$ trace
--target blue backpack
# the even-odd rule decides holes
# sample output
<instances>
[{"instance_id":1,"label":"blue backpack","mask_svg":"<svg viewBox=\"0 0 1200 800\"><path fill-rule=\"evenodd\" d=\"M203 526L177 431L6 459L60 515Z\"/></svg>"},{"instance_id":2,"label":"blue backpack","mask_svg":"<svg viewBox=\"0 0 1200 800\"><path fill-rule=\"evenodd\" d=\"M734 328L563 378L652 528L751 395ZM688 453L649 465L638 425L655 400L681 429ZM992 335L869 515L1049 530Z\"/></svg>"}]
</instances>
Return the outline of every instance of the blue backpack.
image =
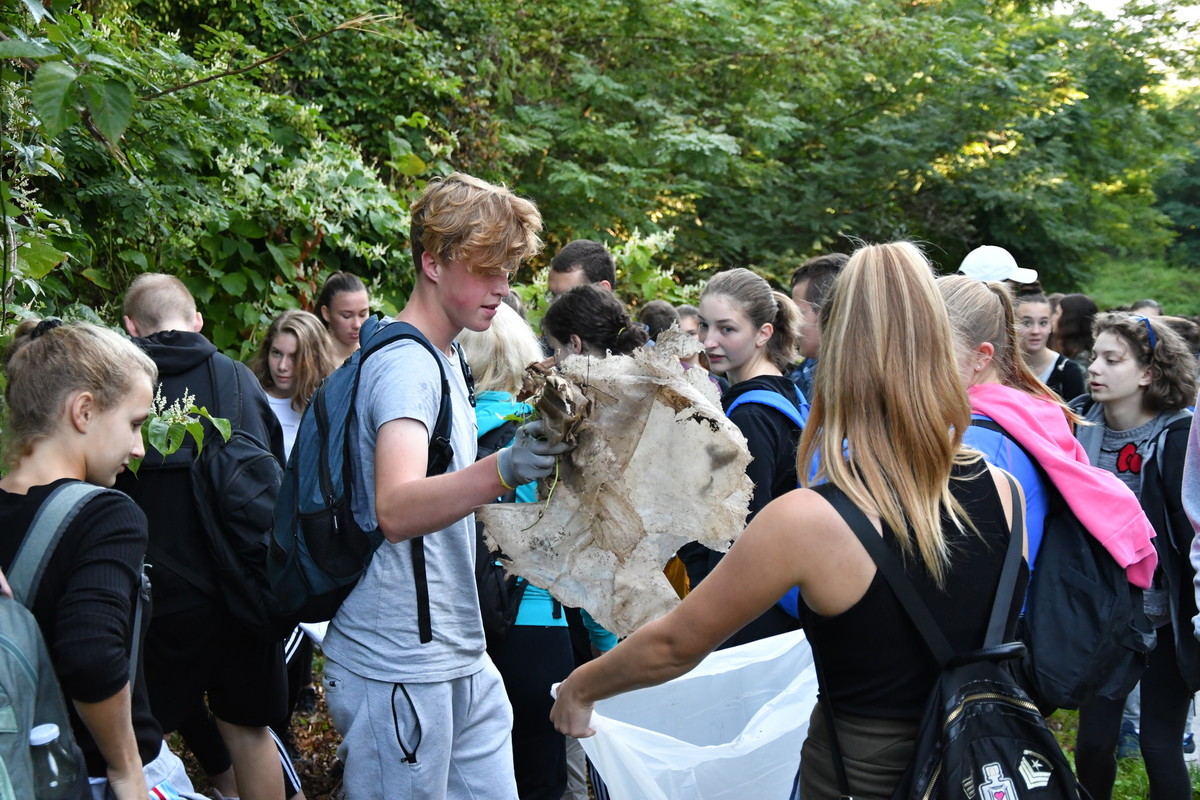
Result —
<instances>
[{"instance_id":1,"label":"blue backpack","mask_svg":"<svg viewBox=\"0 0 1200 800\"><path fill-rule=\"evenodd\" d=\"M782 413L802 430L806 426L809 414L810 406L798 388L796 391L800 402L798 407L781 393L764 389L755 389L743 393L732 402L726 412L727 416L737 407L745 403L755 403L770 407ZM796 619L800 619L799 602L799 587L793 587L776 603L784 612Z\"/></svg>"},{"instance_id":2,"label":"blue backpack","mask_svg":"<svg viewBox=\"0 0 1200 800\"><path fill-rule=\"evenodd\" d=\"M385 539L379 529L364 530L356 521L352 509L354 457L349 436L357 421L356 404L362 364L373 354L398 341L411 340L423 345L437 364L442 379L439 412L430 438L427 476L442 474L452 462L450 383L437 351L421 332L408 323L369 318L360 331L360 349L321 383L303 414L275 506L274 527L267 570L279 618L293 622L316 622L330 620L365 572L375 551ZM420 637L423 644L432 640L423 538L410 539ZM468 365L459 352L468 387L473 386Z\"/></svg>"}]
</instances>

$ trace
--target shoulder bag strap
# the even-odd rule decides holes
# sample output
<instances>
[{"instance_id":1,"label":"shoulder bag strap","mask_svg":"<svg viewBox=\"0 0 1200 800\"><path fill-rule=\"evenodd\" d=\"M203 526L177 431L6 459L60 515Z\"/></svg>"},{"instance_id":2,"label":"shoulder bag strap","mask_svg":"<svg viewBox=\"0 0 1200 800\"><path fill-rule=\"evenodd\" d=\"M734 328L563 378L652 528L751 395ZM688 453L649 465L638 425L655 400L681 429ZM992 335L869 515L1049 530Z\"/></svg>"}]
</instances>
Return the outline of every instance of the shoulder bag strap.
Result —
<instances>
[{"instance_id":1,"label":"shoulder bag strap","mask_svg":"<svg viewBox=\"0 0 1200 800\"><path fill-rule=\"evenodd\" d=\"M16 600L29 608L33 606L38 588L47 566L62 536L84 506L97 495L111 490L84 482L72 482L56 488L38 510L17 553L7 578ZM140 641L140 630L145 600L149 592L143 564L139 572L139 585L136 599L133 627L131 633L130 680L131 690L136 676Z\"/></svg>"},{"instance_id":2,"label":"shoulder bag strap","mask_svg":"<svg viewBox=\"0 0 1200 800\"><path fill-rule=\"evenodd\" d=\"M63 534L82 508L93 496L106 490L101 487L83 482L72 482L63 485L54 490L38 510L24 538L7 575L15 599L28 607L32 607L42 577L49 561Z\"/></svg>"}]
</instances>

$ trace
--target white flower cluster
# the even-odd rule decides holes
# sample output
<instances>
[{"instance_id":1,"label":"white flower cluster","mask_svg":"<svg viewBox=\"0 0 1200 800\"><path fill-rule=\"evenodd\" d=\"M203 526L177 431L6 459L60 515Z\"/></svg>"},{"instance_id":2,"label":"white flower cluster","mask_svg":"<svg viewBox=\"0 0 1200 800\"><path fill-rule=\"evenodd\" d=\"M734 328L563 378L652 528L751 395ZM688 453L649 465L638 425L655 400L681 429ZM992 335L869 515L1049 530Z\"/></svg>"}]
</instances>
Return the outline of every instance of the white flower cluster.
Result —
<instances>
[{"instance_id":1,"label":"white flower cluster","mask_svg":"<svg viewBox=\"0 0 1200 800\"><path fill-rule=\"evenodd\" d=\"M195 398L186 387L183 396L177 399L168 407L165 399L162 395L162 387L159 383L153 403L152 414L162 419L169 425L180 424L186 424L193 421L189 413L194 406Z\"/></svg>"}]
</instances>

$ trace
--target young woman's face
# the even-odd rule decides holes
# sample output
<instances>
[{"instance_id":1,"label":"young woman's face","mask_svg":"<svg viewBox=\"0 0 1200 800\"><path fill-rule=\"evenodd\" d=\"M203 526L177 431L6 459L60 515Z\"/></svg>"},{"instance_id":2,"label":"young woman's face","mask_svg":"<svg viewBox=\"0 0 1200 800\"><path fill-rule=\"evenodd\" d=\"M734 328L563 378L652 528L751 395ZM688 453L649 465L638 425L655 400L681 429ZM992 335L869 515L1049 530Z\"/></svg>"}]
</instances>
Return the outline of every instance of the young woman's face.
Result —
<instances>
[{"instance_id":1,"label":"young woman's face","mask_svg":"<svg viewBox=\"0 0 1200 800\"><path fill-rule=\"evenodd\" d=\"M369 299L366 290L354 292L340 292L334 295L328 306L322 306L320 310L324 320L328 323L330 332L334 339L344 347L357 349L359 342L359 332L369 313Z\"/></svg>"},{"instance_id":2,"label":"young woman's face","mask_svg":"<svg viewBox=\"0 0 1200 800\"><path fill-rule=\"evenodd\" d=\"M1095 401L1104 404L1116 403L1143 394L1151 379L1150 367L1140 365L1132 353L1127 340L1111 331L1105 331L1097 337L1093 350L1093 360L1088 369L1090 394Z\"/></svg>"},{"instance_id":3,"label":"young woman's face","mask_svg":"<svg viewBox=\"0 0 1200 800\"><path fill-rule=\"evenodd\" d=\"M283 332L275 336L268 353L268 367L277 397L291 397L295 391L296 377L296 355L298 348L298 339L293 333Z\"/></svg>"},{"instance_id":4,"label":"young woman's face","mask_svg":"<svg viewBox=\"0 0 1200 800\"><path fill-rule=\"evenodd\" d=\"M1052 328L1050 307L1048 303L1034 302L1030 303L1022 303L1018 306L1017 313L1022 345L1022 349L1027 353L1033 354L1045 349Z\"/></svg>"},{"instance_id":5,"label":"young woman's face","mask_svg":"<svg viewBox=\"0 0 1200 800\"><path fill-rule=\"evenodd\" d=\"M755 359L771 337L768 326L755 327L739 306L731 301L727 296L711 294L703 297L700 303L699 334L713 371L720 373L738 373Z\"/></svg>"},{"instance_id":6,"label":"young woman's face","mask_svg":"<svg viewBox=\"0 0 1200 800\"><path fill-rule=\"evenodd\" d=\"M153 400L153 394L149 378L140 375L120 403L104 411L94 411L87 432L86 481L99 486L111 487L131 458L142 458L145 453L141 431L142 424L148 416Z\"/></svg>"}]
</instances>

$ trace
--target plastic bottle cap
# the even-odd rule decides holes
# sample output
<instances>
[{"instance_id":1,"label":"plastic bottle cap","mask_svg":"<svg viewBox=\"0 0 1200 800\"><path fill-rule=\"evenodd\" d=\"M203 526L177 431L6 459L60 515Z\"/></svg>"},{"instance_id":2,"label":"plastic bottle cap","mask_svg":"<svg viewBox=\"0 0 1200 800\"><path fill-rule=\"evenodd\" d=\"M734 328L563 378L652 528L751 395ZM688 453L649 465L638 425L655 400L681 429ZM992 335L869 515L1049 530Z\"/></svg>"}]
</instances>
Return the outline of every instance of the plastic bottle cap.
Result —
<instances>
[{"instance_id":1,"label":"plastic bottle cap","mask_svg":"<svg viewBox=\"0 0 1200 800\"><path fill-rule=\"evenodd\" d=\"M30 732L30 746L37 746L46 745L58 739L60 733L59 728L56 724L49 723L35 726Z\"/></svg>"}]
</instances>

